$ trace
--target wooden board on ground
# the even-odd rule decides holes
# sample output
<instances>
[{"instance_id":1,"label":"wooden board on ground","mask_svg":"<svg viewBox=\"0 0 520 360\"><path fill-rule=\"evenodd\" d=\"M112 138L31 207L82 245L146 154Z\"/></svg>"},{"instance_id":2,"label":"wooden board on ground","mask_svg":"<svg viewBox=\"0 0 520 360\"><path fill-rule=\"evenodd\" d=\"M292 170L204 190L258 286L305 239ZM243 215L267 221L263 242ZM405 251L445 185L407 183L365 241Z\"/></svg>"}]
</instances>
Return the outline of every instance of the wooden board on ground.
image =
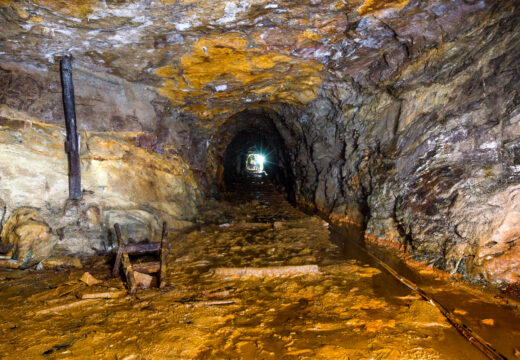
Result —
<instances>
[{"instance_id":1,"label":"wooden board on ground","mask_svg":"<svg viewBox=\"0 0 520 360\"><path fill-rule=\"evenodd\" d=\"M251 267L235 268L216 268L215 271L214 276L227 279L230 278L240 278L263 277L282 277L298 275L316 274L320 274L318 266L314 264L315 265L287 266L267 267L255 268Z\"/></svg>"}]
</instances>

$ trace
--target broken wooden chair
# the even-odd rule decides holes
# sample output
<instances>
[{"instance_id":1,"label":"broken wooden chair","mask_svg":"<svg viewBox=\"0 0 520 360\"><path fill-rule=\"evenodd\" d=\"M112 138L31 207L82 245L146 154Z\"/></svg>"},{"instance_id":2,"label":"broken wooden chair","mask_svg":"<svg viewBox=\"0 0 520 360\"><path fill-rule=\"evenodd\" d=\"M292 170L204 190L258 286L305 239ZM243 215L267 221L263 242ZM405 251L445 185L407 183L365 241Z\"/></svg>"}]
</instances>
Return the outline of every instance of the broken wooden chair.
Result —
<instances>
[{"instance_id":1,"label":"broken wooden chair","mask_svg":"<svg viewBox=\"0 0 520 360\"><path fill-rule=\"evenodd\" d=\"M167 243L167 225L165 221L163 224L161 242L144 242L125 245L120 229L119 224L114 225L116 235L118 243L118 247L114 267L112 273L113 276L117 276L119 272L121 264L127 281L129 293L135 294L137 287L135 272L143 274L149 274L158 273L158 280L159 288L166 287L167 262L167 258L169 253L169 249ZM130 256L155 254L160 255L160 260L151 262L139 263L132 264L130 261Z\"/></svg>"}]
</instances>

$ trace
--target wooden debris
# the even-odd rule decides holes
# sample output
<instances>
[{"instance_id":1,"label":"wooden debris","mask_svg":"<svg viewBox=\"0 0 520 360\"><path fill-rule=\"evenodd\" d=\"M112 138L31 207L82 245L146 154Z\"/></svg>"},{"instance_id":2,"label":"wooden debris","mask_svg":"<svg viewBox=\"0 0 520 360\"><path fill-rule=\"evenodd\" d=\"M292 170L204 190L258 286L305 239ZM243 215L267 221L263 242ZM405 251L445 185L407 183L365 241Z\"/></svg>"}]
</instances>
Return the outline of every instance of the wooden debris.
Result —
<instances>
[{"instance_id":1,"label":"wooden debris","mask_svg":"<svg viewBox=\"0 0 520 360\"><path fill-rule=\"evenodd\" d=\"M421 297L417 295L407 295L405 296L396 296L396 300L397 299L404 301L409 301L421 299Z\"/></svg>"},{"instance_id":2,"label":"wooden debris","mask_svg":"<svg viewBox=\"0 0 520 360\"><path fill-rule=\"evenodd\" d=\"M124 240L121 235L120 228L117 222L114 226L118 243L118 249L112 275L116 276L119 271L121 262L122 262L130 293L134 294L138 285L144 288L150 288L152 281L152 277L146 274L159 273L159 287L163 288L166 284L167 266L167 259L169 252L167 244L167 225L164 221L162 232L161 242L157 243L145 243L124 245ZM152 252L159 253L161 260L154 262L150 262L132 265L130 261L129 255L140 255Z\"/></svg>"},{"instance_id":3,"label":"wooden debris","mask_svg":"<svg viewBox=\"0 0 520 360\"><path fill-rule=\"evenodd\" d=\"M236 304L239 302L235 300L223 300L221 301L214 301L200 302L196 303L196 305L201 306L216 306L229 305Z\"/></svg>"},{"instance_id":4,"label":"wooden debris","mask_svg":"<svg viewBox=\"0 0 520 360\"><path fill-rule=\"evenodd\" d=\"M87 293L82 295L81 298L84 299L110 299L123 297L126 293L125 291L109 291L111 292L91 293Z\"/></svg>"},{"instance_id":5,"label":"wooden debris","mask_svg":"<svg viewBox=\"0 0 520 360\"><path fill-rule=\"evenodd\" d=\"M100 283L103 282L97 279L88 272L85 272L80 279L80 281L81 281L89 286L95 285Z\"/></svg>"},{"instance_id":6,"label":"wooden debris","mask_svg":"<svg viewBox=\"0 0 520 360\"><path fill-rule=\"evenodd\" d=\"M147 262L143 263L133 264L133 268L135 272L139 272L145 274L147 274L156 273L160 271L160 262L156 261L152 261L154 262Z\"/></svg>"},{"instance_id":7,"label":"wooden debris","mask_svg":"<svg viewBox=\"0 0 520 360\"><path fill-rule=\"evenodd\" d=\"M166 285L167 267L167 258L169 253L169 249L167 243L167 234L168 236L167 228L167 223L164 221L163 225L161 241L160 246L161 244L160 257L160 264L159 283L159 287L163 289Z\"/></svg>"},{"instance_id":8,"label":"wooden debris","mask_svg":"<svg viewBox=\"0 0 520 360\"><path fill-rule=\"evenodd\" d=\"M249 267L241 268L216 268L213 276L225 278L239 278L262 277L280 277L297 275L316 274L320 273L317 265L302 265L300 266L285 266L271 267L253 268Z\"/></svg>"},{"instance_id":9,"label":"wooden debris","mask_svg":"<svg viewBox=\"0 0 520 360\"><path fill-rule=\"evenodd\" d=\"M122 258L122 263L124 270L125 276L127 280L128 286L128 290L131 295L134 295L137 289L137 286L133 270L128 254L126 251L123 251Z\"/></svg>"},{"instance_id":10,"label":"wooden debris","mask_svg":"<svg viewBox=\"0 0 520 360\"><path fill-rule=\"evenodd\" d=\"M203 292L203 295L207 298L223 298L227 297L232 293L228 290L223 290L225 291L213 292L209 292L207 291Z\"/></svg>"},{"instance_id":11,"label":"wooden debris","mask_svg":"<svg viewBox=\"0 0 520 360\"><path fill-rule=\"evenodd\" d=\"M482 319L480 322L485 325L490 326L494 326L494 319L490 318L486 318L488 319Z\"/></svg>"},{"instance_id":12,"label":"wooden debris","mask_svg":"<svg viewBox=\"0 0 520 360\"><path fill-rule=\"evenodd\" d=\"M54 307L51 308L38 311L34 314L39 315L46 314L60 311L65 310L83 305L89 304L94 302L97 300L93 299L84 299L86 300L81 300L71 303Z\"/></svg>"},{"instance_id":13,"label":"wooden debris","mask_svg":"<svg viewBox=\"0 0 520 360\"><path fill-rule=\"evenodd\" d=\"M152 242L150 243L141 243L129 244L125 246L124 245L124 250L130 255L135 255L151 253L160 251L160 246L162 245L158 242Z\"/></svg>"},{"instance_id":14,"label":"wooden debris","mask_svg":"<svg viewBox=\"0 0 520 360\"><path fill-rule=\"evenodd\" d=\"M468 314L469 313L465 310L461 309L455 309L453 312L456 314L461 315L463 316Z\"/></svg>"},{"instance_id":15,"label":"wooden debris","mask_svg":"<svg viewBox=\"0 0 520 360\"><path fill-rule=\"evenodd\" d=\"M140 272L134 271L134 276L136 283L136 285L142 288L146 289L150 288L153 279L152 276L145 274Z\"/></svg>"}]
</instances>

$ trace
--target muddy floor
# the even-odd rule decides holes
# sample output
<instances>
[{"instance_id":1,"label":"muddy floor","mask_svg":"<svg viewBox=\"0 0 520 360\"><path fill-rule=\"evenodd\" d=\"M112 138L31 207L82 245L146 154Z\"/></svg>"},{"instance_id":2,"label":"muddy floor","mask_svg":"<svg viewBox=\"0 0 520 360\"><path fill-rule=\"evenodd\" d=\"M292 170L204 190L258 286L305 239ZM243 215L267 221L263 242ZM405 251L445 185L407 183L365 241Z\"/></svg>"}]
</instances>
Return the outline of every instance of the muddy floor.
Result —
<instances>
[{"instance_id":1,"label":"muddy floor","mask_svg":"<svg viewBox=\"0 0 520 360\"><path fill-rule=\"evenodd\" d=\"M135 297L126 296L125 285L119 278L110 278L111 258L105 257L90 259L82 269L70 268L38 271L0 270L0 359L314 359L486 359L453 329L436 308L414 295L411 291L353 247L346 251L331 234L328 224L318 217L307 215L291 206L269 186L257 186L243 191L241 196L231 194L219 201L208 202L200 215L200 228L184 234L170 234L172 251L169 259L168 284L165 289L139 289ZM509 354L520 345L518 329L508 328L507 334L510 344L503 344ZM101 282L90 286L79 280L87 271ZM516 308L504 309L500 316L511 320L518 316ZM89 299L90 294L111 293L112 299Z\"/></svg>"}]
</instances>

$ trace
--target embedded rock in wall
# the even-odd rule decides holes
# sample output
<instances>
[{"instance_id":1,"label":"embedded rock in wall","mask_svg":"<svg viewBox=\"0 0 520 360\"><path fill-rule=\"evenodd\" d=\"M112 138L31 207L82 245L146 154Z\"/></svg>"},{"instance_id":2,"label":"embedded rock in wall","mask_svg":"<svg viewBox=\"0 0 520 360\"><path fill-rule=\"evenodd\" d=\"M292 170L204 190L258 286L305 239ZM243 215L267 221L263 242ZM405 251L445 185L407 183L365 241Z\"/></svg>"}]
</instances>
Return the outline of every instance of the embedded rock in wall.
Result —
<instances>
[{"instance_id":1,"label":"embedded rock in wall","mask_svg":"<svg viewBox=\"0 0 520 360\"><path fill-rule=\"evenodd\" d=\"M56 251L64 253L89 253L109 250L115 243L115 236L109 235L115 222L120 222L124 237L139 240L146 238L154 240L160 236L162 221L167 221L172 230L188 226L195 215L195 209L200 200L200 192L189 168L178 156L169 154L161 149L154 151L139 147L138 137L142 135L138 133L100 133L80 131L83 199L76 201L68 201L67 161L64 146L65 135L61 128L41 123L2 119L0 128L0 165L2 186L0 196L5 202L8 213L21 206L30 206L38 209L58 236Z\"/></svg>"},{"instance_id":2,"label":"embedded rock in wall","mask_svg":"<svg viewBox=\"0 0 520 360\"><path fill-rule=\"evenodd\" d=\"M38 210L33 208L24 207L17 209L13 212L3 227L0 235L2 244L13 245L12 249L6 255L17 261L20 268L24 268L32 266L43 261L52 255L54 247L56 243L56 236L43 217L39 214Z\"/></svg>"},{"instance_id":3,"label":"embedded rock in wall","mask_svg":"<svg viewBox=\"0 0 520 360\"><path fill-rule=\"evenodd\" d=\"M474 261L476 272L480 273L487 280L491 280L499 278L509 282L518 282L520 278L520 185L513 185L488 200L487 204L489 207L485 213L498 212L497 216L487 218L491 221L488 232L484 236L480 237Z\"/></svg>"}]
</instances>

